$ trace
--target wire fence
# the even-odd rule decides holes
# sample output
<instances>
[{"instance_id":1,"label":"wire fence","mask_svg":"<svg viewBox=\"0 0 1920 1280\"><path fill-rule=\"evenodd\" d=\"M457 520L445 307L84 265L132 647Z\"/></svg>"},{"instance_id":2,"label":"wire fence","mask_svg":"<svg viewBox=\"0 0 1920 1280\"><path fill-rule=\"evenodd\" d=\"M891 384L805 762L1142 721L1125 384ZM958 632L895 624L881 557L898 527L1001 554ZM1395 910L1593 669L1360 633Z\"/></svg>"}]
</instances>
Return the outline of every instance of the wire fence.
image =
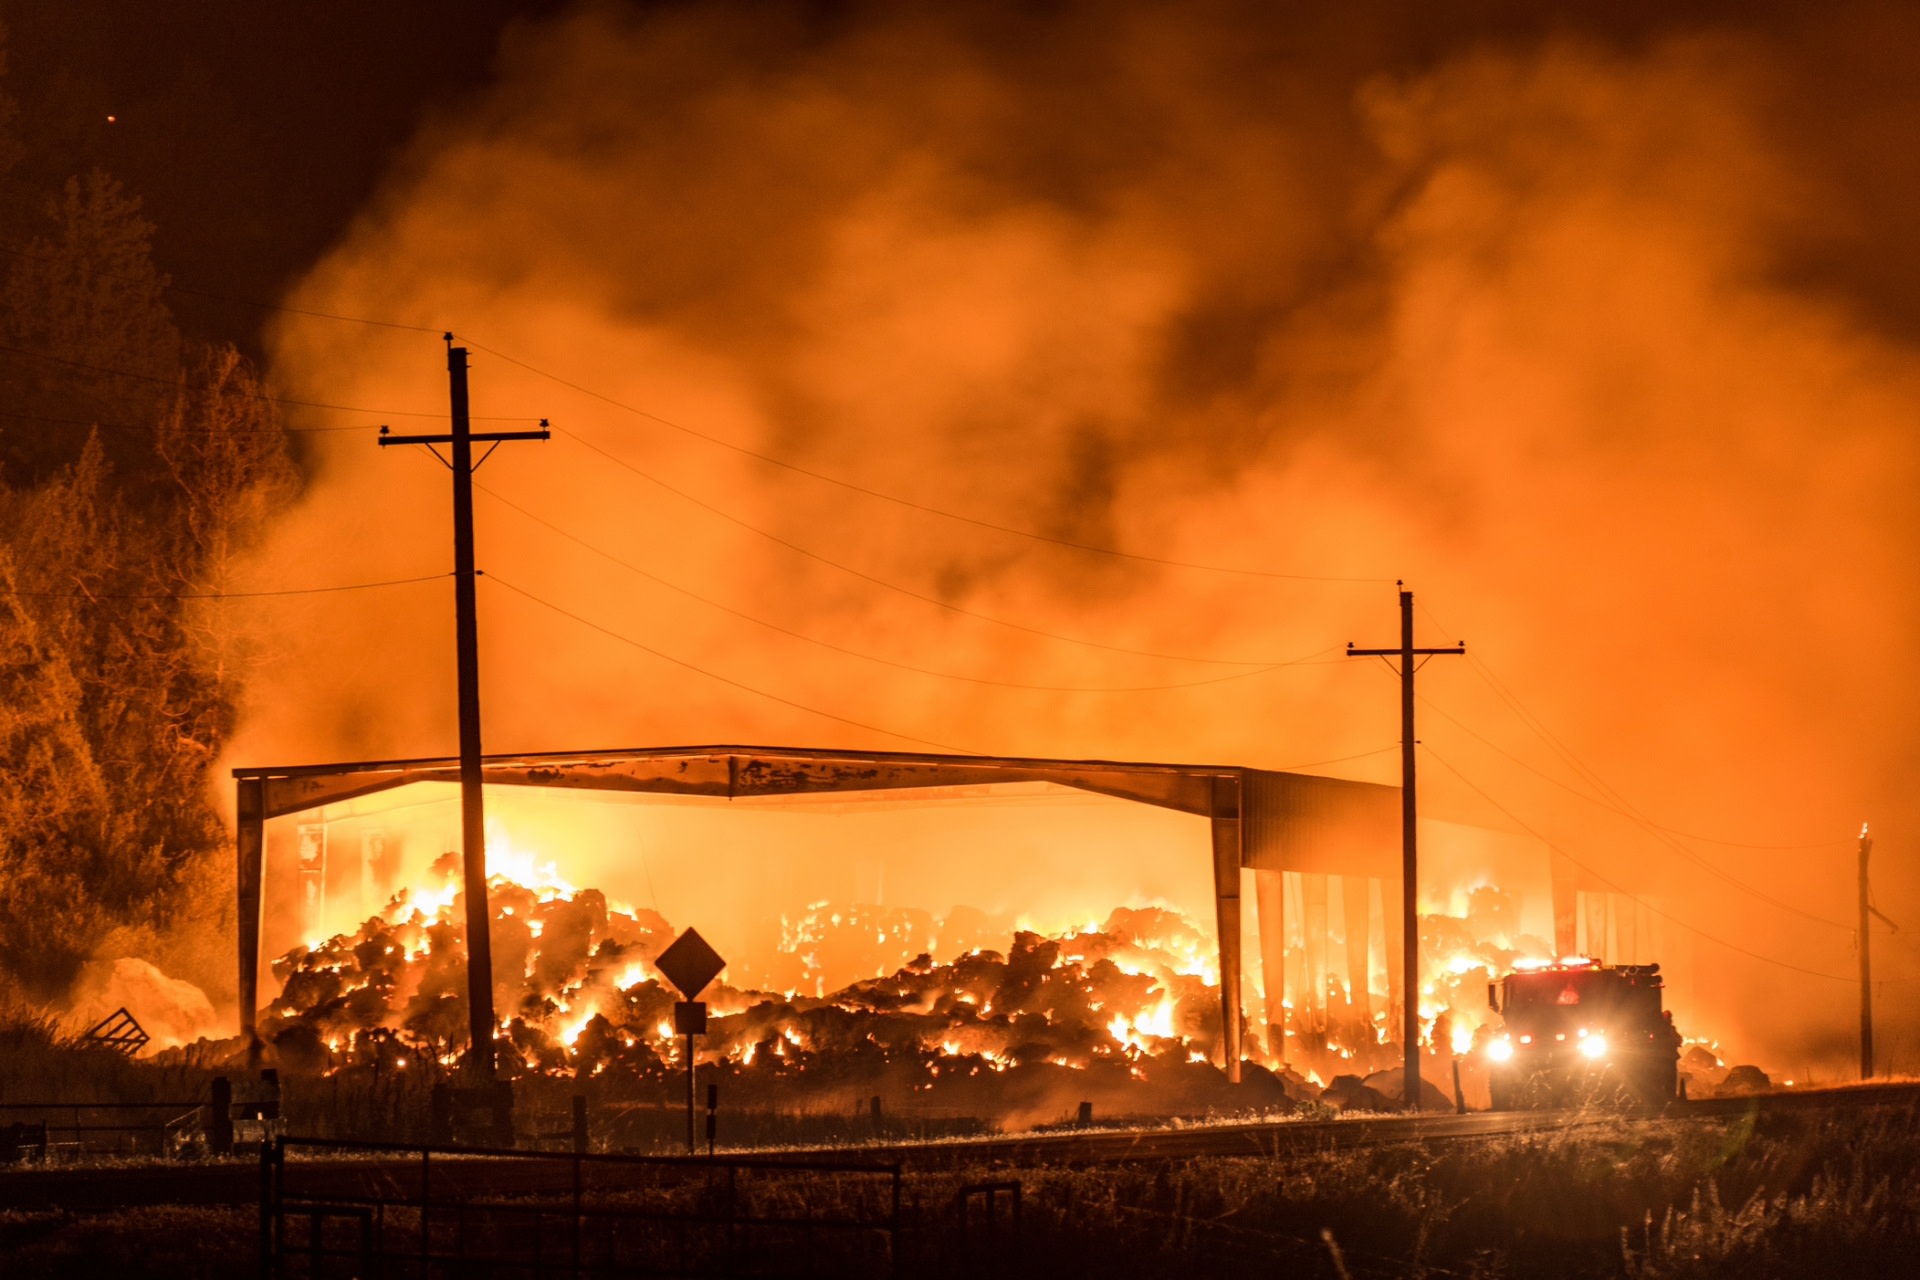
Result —
<instances>
[{"instance_id":1,"label":"wire fence","mask_svg":"<svg viewBox=\"0 0 1920 1280\"><path fill-rule=\"evenodd\" d=\"M901 1224L901 1172L898 1164L739 1158L647 1157L280 1138L262 1148L261 1251L267 1275L275 1278L497 1276L788 1277L893 1278Z\"/></svg>"}]
</instances>

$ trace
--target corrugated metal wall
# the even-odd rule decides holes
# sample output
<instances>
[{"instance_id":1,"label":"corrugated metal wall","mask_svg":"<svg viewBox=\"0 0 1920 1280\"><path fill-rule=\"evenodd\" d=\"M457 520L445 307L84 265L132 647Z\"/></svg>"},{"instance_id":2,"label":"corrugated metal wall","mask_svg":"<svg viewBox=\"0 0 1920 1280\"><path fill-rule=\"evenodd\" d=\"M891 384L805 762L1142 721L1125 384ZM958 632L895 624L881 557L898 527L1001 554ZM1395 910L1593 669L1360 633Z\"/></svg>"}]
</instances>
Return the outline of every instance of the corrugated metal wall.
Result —
<instances>
[{"instance_id":1,"label":"corrugated metal wall","mask_svg":"<svg viewBox=\"0 0 1920 1280\"><path fill-rule=\"evenodd\" d=\"M1396 787L1308 775L1246 770L1241 797L1242 865L1258 870L1310 872L1379 877L1398 876L1401 840L1400 790Z\"/></svg>"}]
</instances>

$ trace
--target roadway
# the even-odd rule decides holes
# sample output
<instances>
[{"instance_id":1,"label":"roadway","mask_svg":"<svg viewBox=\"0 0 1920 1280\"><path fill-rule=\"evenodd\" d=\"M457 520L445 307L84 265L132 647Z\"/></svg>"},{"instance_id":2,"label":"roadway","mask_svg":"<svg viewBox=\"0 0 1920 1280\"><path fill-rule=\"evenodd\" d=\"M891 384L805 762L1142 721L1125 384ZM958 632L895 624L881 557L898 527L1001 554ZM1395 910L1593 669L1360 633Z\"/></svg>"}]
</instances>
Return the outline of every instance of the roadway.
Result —
<instances>
[{"instance_id":1,"label":"roadway","mask_svg":"<svg viewBox=\"0 0 1920 1280\"><path fill-rule=\"evenodd\" d=\"M1920 1081L1855 1085L1677 1102L1657 1116L1606 1111L1471 1112L1464 1114L1362 1115L1319 1121L1229 1122L1170 1127L1068 1130L899 1144L871 1144L858 1148L862 1158L898 1161L906 1168L932 1168L966 1164L1041 1165L1127 1162L1201 1157L1272 1156L1305 1150L1338 1150L1409 1142L1434 1143L1570 1130L1628 1120L1675 1120L1827 1110L1856 1106L1913 1106L1920 1103ZM827 1149L812 1149L807 1155L825 1155Z\"/></svg>"}]
</instances>

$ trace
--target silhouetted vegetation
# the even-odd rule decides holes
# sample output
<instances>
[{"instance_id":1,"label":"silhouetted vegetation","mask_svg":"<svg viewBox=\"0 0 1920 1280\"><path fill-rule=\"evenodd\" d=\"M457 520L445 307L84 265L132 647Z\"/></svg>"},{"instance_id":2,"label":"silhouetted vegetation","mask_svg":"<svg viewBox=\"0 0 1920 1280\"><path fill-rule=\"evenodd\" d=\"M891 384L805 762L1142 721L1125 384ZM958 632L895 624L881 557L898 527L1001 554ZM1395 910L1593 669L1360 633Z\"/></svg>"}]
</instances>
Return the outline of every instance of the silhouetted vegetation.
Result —
<instances>
[{"instance_id":1,"label":"silhouetted vegetation","mask_svg":"<svg viewBox=\"0 0 1920 1280\"><path fill-rule=\"evenodd\" d=\"M58 995L87 958L108 949L131 952L177 916L196 880L217 874L207 856L225 843L223 827L209 800L208 772L232 728L245 639L212 596L226 588L238 554L297 483L283 429L254 372L231 348L182 336L169 313L138 200L102 171L73 175L51 190L27 191L6 172L48 173L58 158L36 154L11 102L0 102L0 174L9 190L0 204L0 884L0 980L41 999Z\"/></svg>"}]
</instances>

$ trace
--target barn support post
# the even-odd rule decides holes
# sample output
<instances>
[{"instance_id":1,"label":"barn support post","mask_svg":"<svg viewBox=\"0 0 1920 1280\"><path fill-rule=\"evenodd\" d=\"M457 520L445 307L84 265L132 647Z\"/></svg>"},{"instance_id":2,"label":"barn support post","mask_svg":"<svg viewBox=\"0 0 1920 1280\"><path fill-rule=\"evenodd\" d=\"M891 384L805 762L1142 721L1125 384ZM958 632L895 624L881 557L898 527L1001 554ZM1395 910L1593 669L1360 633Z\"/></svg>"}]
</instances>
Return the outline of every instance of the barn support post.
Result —
<instances>
[{"instance_id":1,"label":"barn support post","mask_svg":"<svg viewBox=\"0 0 1920 1280\"><path fill-rule=\"evenodd\" d=\"M1370 912L1370 885L1364 877L1343 874L1340 880L1344 917L1346 961L1349 1002L1347 1035L1372 1031L1372 1014L1369 988ZM1371 1043L1370 1037L1360 1042Z\"/></svg>"},{"instance_id":2,"label":"barn support post","mask_svg":"<svg viewBox=\"0 0 1920 1280\"><path fill-rule=\"evenodd\" d=\"M1574 956L1579 948L1579 894L1575 868L1567 859L1555 852L1548 854L1554 924L1554 942L1557 957Z\"/></svg>"},{"instance_id":3,"label":"barn support post","mask_svg":"<svg viewBox=\"0 0 1920 1280\"><path fill-rule=\"evenodd\" d=\"M1401 919L1401 896L1396 885L1388 880L1380 880L1383 930L1387 963L1389 1034L1401 1034L1406 997L1404 986L1405 966L1404 962L1405 934L1394 925Z\"/></svg>"},{"instance_id":4,"label":"barn support post","mask_svg":"<svg viewBox=\"0 0 1920 1280\"><path fill-rule=\"evenodd\" d=\"M1596 891L1581 895L1582 901L1581 919L1585 927L1585 945L1575 952L1597 958L1611 958L1609 939L1612 906L1611 895Z\"/></svg>"},{"instance_id":5,"label":"barn support post","mask_svg":"<svg viewBox=\"0 0 1920 1280\"><path fill-rule=\"evenodd\" d=\"M1330 954L1329 906L1329 874L1320 872L1303 872L1300 876L1300 912L1303 946L1303 972L1296 992L1295 1007L1297 1033L1304 1046L1317 1056L1326 1050L1332 1014L1329 1000Z\"/></svg>"},{"instance_id":6,"label":"barn support post","mask_svg":"<svg viewBox=\"0 0 1920 1280\"><path fill-rule=\"evenodd\" d=\"M1284 1064L1288 1058L1286 1038L1287 1022L1285 1003L1286 981L1286 953L1284 872L1261 869L1254 872L1256 893L1258 939L1262 964L1265 1016L1267 1027L1269 1055L1273 1060Z\"/></svg>"},{"instance_id":7,"label":"barn support post","mask_svg":"<svg viewBox=\"0 0 1920 1280\"><path fill-rule=\"evenodd\" d=\"M1241 1080L1242 1036L1241 979L1242 945L1241 885L1242 849L1240 781L1237 777L1215 777L1214 781L1212 840L1218 951L1223 1024L1223 1065L1229 1081L1238 1084Z\"/></svg>"},{"instance_id":8,"label":"barn support post","mask_svg":"<svg viewBox=\"0 0 1920 1280\"><path fill-rule=\"evenodd\" d=\"M265 785L261 778L241 777L237 782L236 825L238 1009L239 1033L247 1039L250 1062L259 1056L258 1021L258 986L264 857Z\"/></svg>"}]
</instances>

